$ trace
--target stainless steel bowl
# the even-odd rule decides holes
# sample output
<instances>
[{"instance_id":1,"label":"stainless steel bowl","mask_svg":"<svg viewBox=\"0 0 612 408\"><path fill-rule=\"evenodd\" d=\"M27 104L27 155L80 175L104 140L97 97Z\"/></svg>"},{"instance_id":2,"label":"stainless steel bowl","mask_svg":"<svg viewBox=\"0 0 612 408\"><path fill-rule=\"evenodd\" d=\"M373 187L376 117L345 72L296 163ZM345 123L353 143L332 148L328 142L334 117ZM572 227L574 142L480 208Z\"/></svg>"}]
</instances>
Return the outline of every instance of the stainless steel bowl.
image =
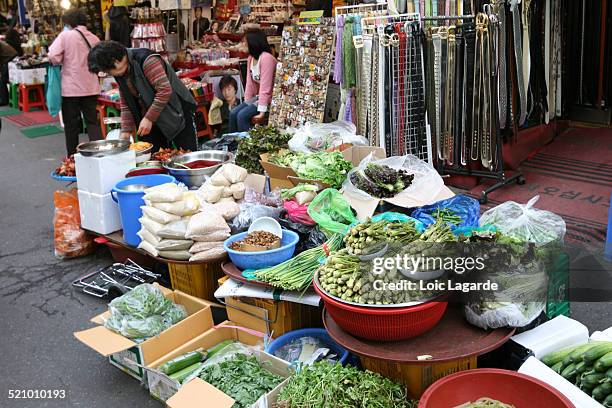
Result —
<instances>
[{"instance_id":1,"label":"stainless steel bowl","mask_svg":"<svg viewBox=\"0 0 612 408\"><path fill-rule=\"evenodd\" d=\"M167 162L163 163L163 167L180 182L184 183L187 187L199 187L205 182L206 178L212 176L222 164L233 161L233 153L217 150L207 150L188 153L181 155L175 156ZM218 161L219 164L205 168L197 169L187 169L181 166L176 165L175 163L185 164L198 160L203 160Z\"/></svg>"},{"instance_id":2,"label":"stainless steel bowl","mask_svg":"<svg viewBox=\"0 0 612 408\"><path fill-rule=\"evenodd\" d=\"M77 146L77 152L85 156L102 157L121 153L129 149L130 142L126 140L97 140L99 141L86 142L82 143Z\"/></svg>"}]
</instances>

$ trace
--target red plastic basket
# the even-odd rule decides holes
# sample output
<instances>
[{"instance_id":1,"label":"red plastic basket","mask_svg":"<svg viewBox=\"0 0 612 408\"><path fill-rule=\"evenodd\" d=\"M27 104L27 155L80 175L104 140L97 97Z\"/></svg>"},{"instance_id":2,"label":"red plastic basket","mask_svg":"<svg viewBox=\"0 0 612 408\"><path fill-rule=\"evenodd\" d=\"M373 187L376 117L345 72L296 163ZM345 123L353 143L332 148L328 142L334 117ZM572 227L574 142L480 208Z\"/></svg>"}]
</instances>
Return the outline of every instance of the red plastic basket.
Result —
<instances>
[{"instance_id":1,"label":"red plastic basket","mask_svg":"<svg viewBox=\"0 0 612 408\"><path fill-rule=\"evenodd\" d=\"M315 279L314 288L323 300L327 310L336 323L347 332L357 337L378 341L398 341L418 336L433 328L442 318L446 310L448 302L444 301L433 300L419 305L403 307L379 308L351 305L334 299L319 288Z\"/></svg>"},{"instance_id":2,"label":"red plastic basket","mask_svg":"<svg viewBox=\"0 0 612 408\"><path fill-rule=\"evenodd\" d=\"M535 378L512 371L499 369L474 369L453 374L440 379L429 387L421 397L419 403L418 408L448 408L455 407L469 401L473 402L480 398L487 397L518 407L547 408L573 408L574 406L566 397L557 390L545 383Z\"/></svg>"}]
</instances>

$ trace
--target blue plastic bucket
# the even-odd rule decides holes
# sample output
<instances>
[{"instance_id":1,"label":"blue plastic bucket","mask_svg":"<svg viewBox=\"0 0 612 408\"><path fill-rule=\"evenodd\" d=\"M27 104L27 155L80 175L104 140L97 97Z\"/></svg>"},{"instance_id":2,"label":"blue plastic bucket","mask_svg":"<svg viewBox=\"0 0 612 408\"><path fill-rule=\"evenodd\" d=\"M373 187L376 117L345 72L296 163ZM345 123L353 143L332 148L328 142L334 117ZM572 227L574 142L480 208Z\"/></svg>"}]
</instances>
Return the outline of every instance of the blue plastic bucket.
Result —
<instances>
[{"instance_id":1,"label":"blue plastic bucket","mask_svg":"<svg viewBox=\"0 0 612 408\"><path fill-rule=\"evenodd\" d=\"M124 239L127 244L135 247L139 245L141 240L137 233L142 228L139 220L142 216L142 210L140 207L144 205L144 191L126 191L125 188L129 185L135 185L142 184L151 187L167 183L176 183L175 177L163 174L155 174L153 175L148 175L132 177L121 181L116 184L111 191L111 195L114 201L118 203L120 211Z\"/></svg>"},{"instance_id":2,"label":"blue plastic bucket","mask_svg":"<svg viewBox=\"0 0 612 408\"><path fill-rule=\"evenodd\" d=\"M332 352L338 356L338 360L342 365L346 364L349 356L349 352L334 341L329 335L325 329L319 328L306 328L292 331L284 334L271 342L268 346L265 351L270 354L275 355L275 352L283 346L298 338L307 337L313 337L321 340Z\"/></svg>"}]
</instances>

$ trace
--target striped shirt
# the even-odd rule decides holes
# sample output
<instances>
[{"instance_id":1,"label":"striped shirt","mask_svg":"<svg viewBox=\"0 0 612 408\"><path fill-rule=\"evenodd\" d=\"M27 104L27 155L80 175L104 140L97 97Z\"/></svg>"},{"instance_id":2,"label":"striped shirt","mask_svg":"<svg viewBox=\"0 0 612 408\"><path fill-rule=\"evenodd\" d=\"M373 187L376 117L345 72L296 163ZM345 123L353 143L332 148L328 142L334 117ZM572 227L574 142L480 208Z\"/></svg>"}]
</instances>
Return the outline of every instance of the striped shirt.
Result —
<instances>
[{"instance_id":1,"label":"striped shirt","mask_svg":"<svg viewBox=\"0 0 612 408\"><path fill-rule=\"evenodd\" d=\"M129 91L139 102L144 117L155 123L161 113L169 101L173 91L170 83L165 71L165 62L159 57L148 57L143 64L143 71L146 78L153 87L155 92L155 96L151 106L147 109L133 83L129 74L127 74L126 80ZM120 95L121 117L121 132L134 132L139 124L135 124L133 115L125 101L123 95Z\"/></svg>"}]
</instances>

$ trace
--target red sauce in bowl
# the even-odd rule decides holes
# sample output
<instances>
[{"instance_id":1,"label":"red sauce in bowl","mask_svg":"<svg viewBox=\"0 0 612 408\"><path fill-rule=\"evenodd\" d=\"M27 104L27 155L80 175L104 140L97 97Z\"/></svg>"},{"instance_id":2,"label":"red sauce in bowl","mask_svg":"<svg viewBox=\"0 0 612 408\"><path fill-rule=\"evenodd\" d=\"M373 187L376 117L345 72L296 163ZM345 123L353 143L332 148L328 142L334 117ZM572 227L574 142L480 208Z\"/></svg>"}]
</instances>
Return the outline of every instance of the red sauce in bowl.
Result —
<instances>
[{"instance_id":1,"label":"red sauce in bowl","mask_svg":"<svg viewBox=\"0 0 612 408\"><path fill-rule=\"evenodd\" d=\"M219 161L205 160L196 160L191 162L185 163L185 167L186 166L192 169L197 169L206 168L218 165L221 163Z\"/></svg>"}]
</instances>

